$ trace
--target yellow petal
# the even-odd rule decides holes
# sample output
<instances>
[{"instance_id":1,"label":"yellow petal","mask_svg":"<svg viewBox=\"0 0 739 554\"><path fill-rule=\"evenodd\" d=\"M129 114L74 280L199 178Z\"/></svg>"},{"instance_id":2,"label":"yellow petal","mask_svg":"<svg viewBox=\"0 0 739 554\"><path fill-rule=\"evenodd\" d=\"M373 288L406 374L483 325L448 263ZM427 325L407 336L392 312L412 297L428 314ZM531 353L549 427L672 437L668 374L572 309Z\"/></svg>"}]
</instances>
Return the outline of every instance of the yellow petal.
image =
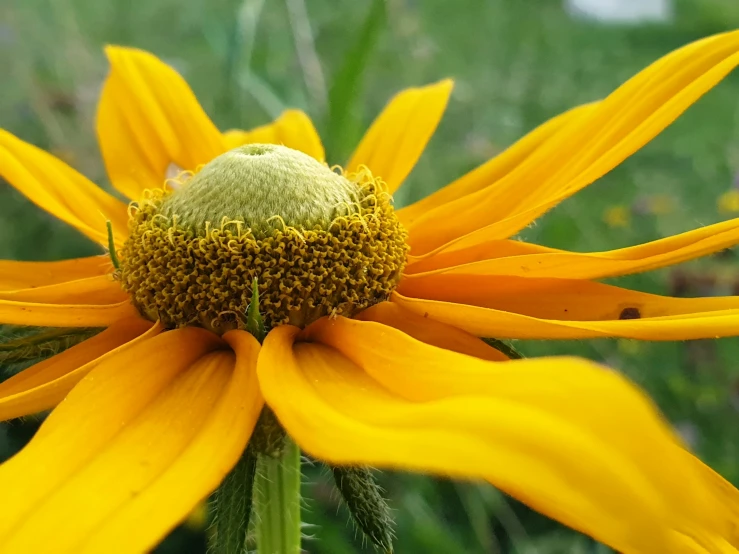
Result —
<instances>
[{"instance_id":1,"label":"yellow petal","mask_svg":"<svg viewBox=\"0 0 739 554\"><path fill-rule=\"evenodd\" d=\"M590 281L581 280L468 275L431 275L423 278L403 280L397 290L401 294L407 297L478 306L522 314L542 319L590 322L618 320L622 317L647 319L668 316L691 316L700 312L706 315L713 311L739 309L739 296L695 298L676 298L644 293Z\"/></svg>"},{"instance_id":2,"label":"yellow petal","mask_svg":"<svg viewBox=\"0 0 739 554\"><path fill-rule=\"evenodd\" d=\"M0 544L3 552L47 552L52 545L55 552L99 552L109 550L112 543L119 552L146 552L215 488L243 451L260 407L254 377L254 365L258 345L252 343L247 360L242 355L236 364L234 353L216 350L224 344L215 336L205 331L191 328L165 333L106 361L81 381L43 425L27 447L0 468L0 477L5 501L1 507Z\"/></svg>"},{"instance_id":3,"label":"yellow petal","mask_svg":"<svg viewBox=\"0 0 739 554\"><path fill-rule=\"evenodd\" d=\"M0 260L0 291L5 291L38 287L50 285L111 273L114 269L108 256L92 256L84 258L50 262L32 262L8 260Z\"/></svg>"},{"instance_id":4,"label":"yellow petal","mask_svg":"<svg viewBox=\"0 0 739 554\"><path fill-rule=\"evenodd\" d=\"M132 318L114 323L99 334L48 359L36 364L0 383L0 420L5 420L30 414L51 408L60 402L73 387L94 368L105 360L154 336L162 331L162 327L139 318Z\"/></svg>"},{"instance_id":5,"label":"yellow petal","mask_svg":"<svg viewBox=\"0 0 739 554\"><path fill-rule=\"evenodd\" d=\"M736 335L736 324L739 308L681 313L673 315L635 319L588 321L573 321L539 318L503 310L458 303L407 297L395 292L390 299L406 309L421 315L461 329L476 336L500 338L535 339L566 339L618 337L657 341L728 337ZM729 297L712 304L711 299L694 299L706 302L705 306L716 307L722 300L732 306L735 297Z\"/></svg>"},{"instance_id":6,"label":"yellow petal","mask_svg":"<svg viewBox=\"0 0 739 554\"><path fill-rule=\"evenodd\" d=\"M555 141L546 143L492 187L480 190L425 213L409 227L410 243L416 255L423 254L455 239L490 226L485 232L489 238L505 238L514 234L561 201L604 175L652 139L727 75L739 62L739 30L701 40L673 52L651 65L619 88L589 113L564 128Z\"/></svg>"},{"instance_id":7,"label":"yellow petal","mask_svg":"<svg viewBox=\"0 0 739 554\"><path fill-rule=\"evenodd\" d=\"M106 326L124 317L138 316L127 295L110 274L92 277L31 288L6 291L0 291L0 322L10 324L69 327L90 326Z\"/></svg>"},{"instance_id":8,"label":"yellow petal","mask_svg":"<svg viewBox=\"0 0 739 554\"><path fill-rule=\"evenodd\" d=\"M396 95L389 103L373 123L361 141L346 167L347 172L353 172L363 165L369 168L371 172L385 182L391 195L397 190L416 164L442 117L452 90L453 82L447 79L424 87L408 89Z\"/></svg>"},{"instance_id":9,"label":"yellow petal","mask_svg":"<svg viewBox=\"0 0 739 554\"><path fill-rule=\"evenodd\" d=\"M429 472L451 477L484 478L536 509L624 553L671 552L696 552L684 546L692 539L711 552L728 541L739 544L733 528L739 494L731 486L719 491L711 471L683 450L650 402L621 376L589 362L571 358L489 362L431 347L381 325L340 319L322 324L327 334L313 333L313 340L329 339L331 346L318 343L292 343L299 331L285 326L274 329L266 339L257 369L264 397L290 435L310 454L332 463L361 464ZM334 327L347 326L340 339Z\"/></svg>"},{"instance_id":10,"label":"yellow petal","mask_svg":"<svg viewBox=\"0 0 739 554\"><path fill-rule=\"evenodd\" d=\"M236 130L231 130L224 133L224 139L229 150L246 144L255 143L278 144L306 153L321 162L325 162L325 152L320 138L309 116L300 110L292 109L284 111L274 122L248 131Z\"/></svg>"},{"instance_id":11,"label":"yellow petal","mask_svg":"<svg viewBox=\"0 0 739 554\"><path fill-rule=\"evenodd\" d=\"M0 291L0 300L8 300L18 302L61 304L113 304L123 302L128 298L128 294L122 289L120 283L113 279L113 275L100 275L98 276L90 277L43 286L16 290Z\"/></svg>"},{"instance_id":12,"label":"yellow petal","mask_svg":"<svg viewBox=\"0 0 739 554\"><path fill-rule=\"evenodd\" d=\"M500 154L450 184L413 204L398 210L398 215L405 226L410 226L417 219L430 210L492 185L516 168L541 146L551 140L556 140L557 134L566 126L591 113L597 108L597 103L582 105L567 111L547 121L530 132Z\"/></svg>"},{"instance_id":13,"label":"yellow petal","mask_svg":"<svg viewBox=\"0 0 739 554\"><path fill-rule=\"evenodd\" d=\"M118 320L133 317L139 317L138 313L129 300L114 304L103 305L77 304L55 304L20 302L0 299L0 323L20 325L61 327L103 327L108 326Z\"/></svg>"},{"instance_id":14,"label":"yellow petal","mask_svg":"<svg viewBox=\"0 0 739 554\"><path fill-rule=\"evenodd\" d=\"M205 421L201 430L188 447L160 478L140 494L135 501L128 503L101 527L88 541L83 552L93 554L104 551L112 544L120 545L121 551L134 552L148 551L172 528L189 514L193 508L215 489L236 463L244 450L264 404L257 382L255 368L260 346L252 336L243 332L233 332L223 336L237 354L235 370L222 396Z\"/></svg>"},{"instance_id":15,"label":"yellow petal","mask_svg":"<svg viewBox=\"0 0 739 554\"><path fill-rule=\"evenodd\" d=\"M422 317L399 306L390 302L382 302L363 311L357 316L359 320L376 322L399 330L416 339L425 343L452 351L465 354L487 360L500 361L509 359L503 353L490 346L480 339L453 327Z\"/></svg>"},{"instance_id":16,"label":"yellow petal","mask_svg":"<svg viewBox=\"0 0 739 554\"><path fill-rule=\"evenodd\" d=\"M173 164L184 170L194 170L225 151L226 146L221 134L205 113L185 80L172 68L151 54L137 49L110 46L105 49L112 69L104 84L97 115L97 132L101 150L109 176L114 186L130 199L139 200L144 189L161 187L165 180L169 166Z\"/></svg>"},{"instance_id":17,"label":"yellow petal","mask_svg":"<svg viewBox=\"0 0 739 554\"><path fill-rule=\"evenodd\" d=\"M495 250L500 241L493 241L453 252L445 252L426 258L420 263L410 268L417 276L436 273L478 275L506 275L579 279L596 279L638 273L676 264L719 251L739 243L739 218L703 227L692 231L637 246L602 252L580 253L533 247L531 253L523 252L525 243L521 243L522 255L518 253L505 257ZM430 269L435 266L439 269Z\"/></svg>"},{"instance_id":18,"label":"yellow petal","mask_svg":"<svg viewBox=\"0 0 739 554\"><path fill-rule=\"evenodd\" d=\"M518 240L501 239L497 240L487 240L468 245L466 242L460 241L447 245L428 254L420 256L408 255L408 264L404 270L404 274L411 275L445 269L451 267L464 265L479 261L500 258L546 253L564 252L564 251L535 244L528 243Z\"/></svg>"},{"instance_id":19,"label":"yellow petal","mask_svg":"<svg viewBox=\"0 0 739 554\"><path fill-rule=\"evenodd\" d=\"M33 202L44 210L77 229L94 241L107 245L106 221L110 220L113 226L115 236L127 237L127 206L104 191L67 165L52 155L21 140L5 131L0 130L0 175Z\"/></svg>"}]
</instances>

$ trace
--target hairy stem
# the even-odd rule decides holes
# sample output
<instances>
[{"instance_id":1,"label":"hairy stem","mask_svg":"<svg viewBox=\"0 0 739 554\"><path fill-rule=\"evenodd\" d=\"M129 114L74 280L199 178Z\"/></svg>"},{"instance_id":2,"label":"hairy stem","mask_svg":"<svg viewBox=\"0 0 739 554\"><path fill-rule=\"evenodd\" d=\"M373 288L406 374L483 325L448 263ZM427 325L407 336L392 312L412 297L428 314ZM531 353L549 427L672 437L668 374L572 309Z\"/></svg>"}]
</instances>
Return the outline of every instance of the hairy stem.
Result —
<instances>
[{"instance_id":1,"label":"hairy stem","mask_svg":"<svg viewBox=\"0 0 739 554\"><path fill-rule=\"evenodd\" d=\"M300 449L289 438L285 438L285 447L279 457L259 456L255 481L255 490L253 510L255 515L255 525L258 554L299 554L301 541L300 496L301 473L300 468Z\"/></svg>"}]
</instances>

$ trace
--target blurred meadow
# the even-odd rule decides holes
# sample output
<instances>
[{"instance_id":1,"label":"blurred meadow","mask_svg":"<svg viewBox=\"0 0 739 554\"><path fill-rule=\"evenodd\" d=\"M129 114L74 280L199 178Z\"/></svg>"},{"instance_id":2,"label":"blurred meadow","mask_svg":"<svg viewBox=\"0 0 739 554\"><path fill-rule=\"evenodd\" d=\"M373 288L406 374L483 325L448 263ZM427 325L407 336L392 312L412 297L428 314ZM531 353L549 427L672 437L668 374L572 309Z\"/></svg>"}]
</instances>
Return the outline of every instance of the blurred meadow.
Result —
<instances>
[{"instance_id":1,"label":"blurred meadow","mask_svg":"<svg viewBox=\"0 0 739 554\"><path fill-rule=\"evenodd\" d=\"M418 166L396 197L399 206L418 199L498 153L536 125L570 107L600 98L656 58L696 38L739 26L739 4L734 0L677 0L670 22L610 25L572 16L555 0L166 0L0 0L0 126L55 154L103 186L108 187L94 133L95 102L107 68L101 46L108 43L136 46L152 51L178 69L189 82L219 128L249 128L272 120L287 106L307 110L323 136L331 163L344 163L366 127L395 91L452 76L457 82L448 111ZM739 74L733 74L685 114L677 123L618 169L550 212L521 237L553 247L596 251L637 244L735 216L739 209ZM649 392L702 459L739 485L739 340L726 340L652 344L623 340L515 343L525 355L572 353L601 361L626 372ZM487 486L385 472L381 478L397 517L397 552L460 553L595 553L609 550L538 515ZM75 231L42 212L0 180L0 259L51 260L101 252ZM354 530L326 471L306 464L305 551L332 554L372 551ZM739 257L728 251L684 266L621 279L617 283L652 292L682 296L739 294ZM203 514L173 533L157 551L167 554L205 552ZM40 420L31 418L0 426L0 460L8 457L29 439Z\"/></svg>"}]
</instances>

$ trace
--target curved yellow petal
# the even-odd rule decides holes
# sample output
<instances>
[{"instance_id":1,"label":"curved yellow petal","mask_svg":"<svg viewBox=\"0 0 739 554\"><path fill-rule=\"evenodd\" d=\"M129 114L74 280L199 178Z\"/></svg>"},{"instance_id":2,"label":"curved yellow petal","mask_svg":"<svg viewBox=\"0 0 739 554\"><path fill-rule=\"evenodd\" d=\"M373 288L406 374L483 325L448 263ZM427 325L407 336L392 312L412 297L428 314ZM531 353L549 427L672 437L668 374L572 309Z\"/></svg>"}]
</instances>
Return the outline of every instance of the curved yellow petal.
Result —
<instances>
[{"instance_id":1,"label":"curved yellow petal","mask_svg":"<svg viewBox=\"0 0 739 554\"><path fill-rule=\"evenodd\" d=\"M254 368L257 346L252 347L249 359L236 363L234 354L220 349L225 345L218 337L203 330L190 328L164 333L106 360L77 385L23 450L0 467L0 481L5 501L0 508L0 547L3 552L42 552L52 547L55 552L101 552L100 543L122 552L139 552L149 550L221 481L243 450L251 430L248 415L256 403ZM137 522L136 532L120 533L119 523Z\"/></svg>"},{"instance_id":2,"label":"curved yellow petal","mask_svg":"<svg viewBox=\"0 0 739 554\"><path fill-rule=\"evenodd\" d=\"M61 304L73 304L82 303L91 305L120 303L127 299L128 295L121 287L120 283L113 279L113 275L100 275L98 276L90 277L43 286L7 291L0 291L0 300L8 300L18 302Z\"/></svg>"},{"instance_id":3,"label":"curved yellow petal","mask_svg":"<svg viewBox=\"0 0 739 554\"><path fill-rule=\"evenodd\" d=\"M0 175L29 199L44 210L77 229L94 241L107 245L106 220L111 221L116 236L127 236L127 206L95 185L82 175L52 155L19 139L6 131L0 129Z\"/></svg>"},{"instance_id":4,"label":"curved yellow petal","mask_svg":"<svg viewBox=\"0 0 739 554\"><path fill-rule=\"evenodd\" d=\"M108 46L106 52L111 69L103 87L97 114L97 132L101 150L109 176L114 186L129 199L138 200L144 189L162 187L171 163L185 170L193 170L227 150L221 134L205 113L185 80L171 67L149 53L138 49Z\"/></svg>"},{"instance_id":5,"label":"curved yellow petal","mask_svg":"<svg viewBox=\"0 0 739 554\"><path fill-rule=\"evenodd\" d=\"M45 286L112 273L113 267L109 256L92 256L90 257L59 261L45 262L36 262L5 260L0 260L0 291L7 291Z\"/></svg>"},{"instance_id":6,"label":"curved yellow petal","mask_svg":"<svg viewBox=\"0 0 739 554\"><path fill-rule=\"evenodd\" d=\"M158 542L200 502L217 487L238 460L245 448L264 404L258 385L255 368L260 346L250 334L237 331L223 336L236 353L235 370L220 399L205 420L200 431L187 448L162 476L108 520L88 539L82 552L93 554L106 550L110 544L118 545L122 551L133 552L147 551Z\"/></svg>"},{"instance_id":7,"label":"curved yellow petal","mask_svg":"<svg viewBox=\"0 0 739 554\"><path fill-rule=\"evenodd\" d=\"M476 336L500 338L529 339L571 339L617 337L657 341L664 341L727 337L736 335L736 322L739 315L739 308L711 310L637 319L628 317L618 320L579 321L539 318L493 308L435 300L407 297L395 291L390 299L406 309L421 315L461 329ZM711 299L686 299L709 303ZM728 300L730 306L734 300Z\"/></svg>"},{"instance_id":8,"label":"curved yellow petal","mask_svg":"<svg viewBox=\"0 0 739 554\"><path fill-rule=\"evenodd\" d=\"M436 473L451 477L484 478L534 508L625 553L668 552L696 552L685 545L692 541L713 552L716 546L739 541L733 528L739 494L732 486L718 491L711 471L681 448L671 431L645 396L618 374L584 360L569 358L502 362L488 362L431 347L384 326L341 319L335 325L348 327L342 338L354 337L342 346L334 330L327 331L332 347L317 343L292 343L299 331L285 326L273 330L265 341L257 370L264 397L290 435L309 453L330 463L370 465ZM359 327L370 335L356 334Z\"/></svg>"},{"instance_id":9,"label":"curved yellow petal","mask_svg":"<svg viewBox=\"0 0 739 554\"><path fill-rule=\"evenodd\" d=\"M504 177L523 162L534 152L544 144L551 140L556 140L557 134L575 121L592 113L597 107L597 103L580 105L550 119L530 132L500 154L446 186L430 195L397 211L398 215L404 225L409 226L417 219L430 210L467 195L494 185L498 180Z\"/></svg>"},{"instance_id":10,"label":"curved yellow petal","mask_svg":"<svg viewBox=\"0 0 739 554\"><path fill-rule=\"evenodd\" d=\"M503 361L509 359L505 354L490 346L480 339L456 328L422 317L391 302L382 302L363 311L356 317L360 320L376 322L397 329L410 336L420 341L437 347L491 361ZM310 336L312 326L306 330L306 336Z\"/></svg>"},{"instance_id":11,"label":"curved yellow petal","mask_svg":"<svg viewBox=\"0 0 739 554\"><path fill-rule=\"evenodd\" d=\"M105 327L121 319L140 316L135 307L127 300L114 304L56 304L21 302L0 299L0 323L22 325L60 327Z\"/></svg>"},{"instance_id":12,"label":"curved yellow petal","mask_svg":"<svg viewBox=\"0 0 739 554\"><path fill-rule=\"evenodd\" d=\"M427 212L409 227L410 243L416 255L420 255L462 236L490 227L484 231L489 238L505 238L514 234L559 202L601 177L646 144L735 68L739 61L739 30L704 39L674 51L645 69L614 92L589 113L564 128L555 141L546 143L492 187L480 190Z\"/></svg>"},{"instance_id":13,"label":"curved yellow petal","mask_svg":"<svg viewBox=\"0 0 739 554\"><path fill-rule=\"evenodd\" d=\"M422 256L408 255L408 263L404 270L404 275L413 275L420 273L432 272L452 267L465 265L480 261L508 257L547 253L566 252L561 250L525 242L518 240L501 239L495 240L483 241L468 245L464 243L455 243Z\"/></svg>"},{"instance_id":14,"label":"curved yellow petal","mask_svg":"<svg viewBox=\"0 0 739 554\"><path fill-rule=\"evenodd\" d=\"M133 318L116 322L97 335L25 370L0 383L0 421L23 416L51 408L58 404L75 385L93 369L103 361L156 335L162 331L162 326L139 318Z\"/></svg>"},{"instance_id":15,"label":"curved yellow petal","mask_svg":"<svg viewBox=\"0 0 739 554\"><path fill-rule=\"evenodd\" d=\"M300 151L311 156L321 162L325 162L325 151L318 133L309 116L301 110L291 109L285 111L272 123L246 131L238 130L231 130L224 133L224 139L228 150L247 144L254 143L279 144Z\"/></svg>"},{"instance_id":16,"label":"curved yellow petal","mask_svg":"<svg viewBox=\"0 0 739 554\"><path fill-rule=\"evenodd\" d=\"M722 250L739 243L739 218L737 218L640 245L605 252L581 253L533 247L531 253L515 253L511 256L502 256L494 249L502 241L493 241L459 251L438 254L424 259L418 264L409 268L414 274L413 278L431 274L504 275L548 278L595 279L638 273L676 264ZM445 265L456 262L463 262L458 265Z\"/></svg>"},{"instance_id":17,"label":"curved yellow petal","mask_svg":"<svg viewBox=\"0 0 739 554\"><path fill-rule=\"evenodd\" d=\"M131 304L127 294L109 274L18 290L0 291L0 323L26 325L70 327L89 326L106 326L122 318L137 316L137 312Z\"/></svg>"},{"instance_id":18,"label":"curved yellow petal","mask_svg":"<svg viewBox=\"0 0 739 554\"><path fill-rule=\"evenodd\" d=\"M639 318L644 319L671 316L690 316L731 309L739 309L739 296L694 298L676 298L639 292L587 280L468 275L449 275L444 274L415 279L404 279L396 291L407 297L484 307L521 314L541 319L589 322Z\"/></svg>"},{"instance_id":19,"label":"curved yellow petal","mask_svg":"<svg viewBox=\"0 0 739 554\"><path fill-rule=\"evenodd\" d=\"M453 82L448 79L428 86L408 89L396 95L389 103L373 123L361 141L346 167L347 172L353 172L363 165L369 168L371 172L385 182L391 195L397 190L416 164L442 117L452 90Z\"/></svg>"}]
</instances>

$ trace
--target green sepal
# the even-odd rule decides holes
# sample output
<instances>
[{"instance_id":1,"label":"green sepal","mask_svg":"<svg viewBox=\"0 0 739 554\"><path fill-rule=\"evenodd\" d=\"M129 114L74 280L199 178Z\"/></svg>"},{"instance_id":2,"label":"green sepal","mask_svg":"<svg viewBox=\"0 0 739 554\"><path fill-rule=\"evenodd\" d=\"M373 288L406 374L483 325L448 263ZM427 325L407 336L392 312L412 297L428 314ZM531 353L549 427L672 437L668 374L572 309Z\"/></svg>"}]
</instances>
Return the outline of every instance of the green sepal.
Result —
<instances>
[{"instance_id":1,"label":"green sepal","mask_svg":"<svg viewBox=\"0 0 739 554\"><path fill-rule=\"evenodd\" d=\"M0 380L13 374L31 364L41 361L59 353L99 333L102 329L96 328L37 327L31 326L1 325L0 330Z\"/></svg>"},{"instance_id":2,"label":"green sepal","mask_svg":"<svg viewBox=\"0 0 739 554\"><path fill-rule=\"evenodd\" d=\"M254 481L257 463L257 456L252 447L247 447L237 464L226 477L211 498L211 507L212 521L210 530L209 549L209 554L244 554L249 551L247 547L249 524L252 509Z\"/></svg>"},{"instance_id":3,"label":"green sepal","mask_svg":"<svg viewBox=\"0 0 739 554\"><path fill-rule=\"evenodd\" d=\"M255 277L252 284L252 298L246 312L246 325L248 332L252 334L261 344L266 337L267 333L259 308L259 300L258 281L256 277Z\"/></svg>"},{"instance_id":4,"label":"green sepal","mask_svg":"<svg viewBox=\"0 0 739 554\"><path fill-rule=\"evenodd\" d=\"M511 359L523 359L525 356L522 354L511 345L501 340L492 338L481 338L484 342L501 352Z\"/></svg>"},{"instance_id":5,"label":"green sepal","mask_svg":"<svg viewBox=\"0 0 739 554\"><path fill-rule=\"evenodd\" d=\"M283 454L286 434L270 407L265 406L261 412L250 440L250 446L256 454L277 458ZM266 337L267 331L260 313L258 281L255 276L252 285L252 299L246 311L246 328L261 344Z\"/></svg>"},{"instance_id":6,"label":"green sepal","mask_svg":"<svg viewBox=\"0 0 739 554\"><path fill-rule=\"evenodd\" d=\"M279 458L284 452L286 441L286 433L274 413L268 406L264 406L261 412L251 437L250 444L255 453L272 458Z\"/></svg>"},{"instance_id":7,"label":"green sepal","mask_svg":"<svg viewBox=\"0 0 739 554\"><path fill-rule=\"evenodd\" d=\"M108 244L108 252L112 263L115 269L118 270L120 269L120 265L119 260L117 256L113 234L112 224L110 220L106 221Z\"/></svg>"},{"instance_id":8,"label":"green sepal","mask_svg":"<svg viewBox=\"0 0 739 554\"><path fill-rule=\"evenodd\" d=\"M370 468L357 466L331 466L336 485L341 494L354 522L372 544L385 553L393 552L394 523L389 506L383 495L382 489L376 481Z\"/></svg>"}]
</instances>

